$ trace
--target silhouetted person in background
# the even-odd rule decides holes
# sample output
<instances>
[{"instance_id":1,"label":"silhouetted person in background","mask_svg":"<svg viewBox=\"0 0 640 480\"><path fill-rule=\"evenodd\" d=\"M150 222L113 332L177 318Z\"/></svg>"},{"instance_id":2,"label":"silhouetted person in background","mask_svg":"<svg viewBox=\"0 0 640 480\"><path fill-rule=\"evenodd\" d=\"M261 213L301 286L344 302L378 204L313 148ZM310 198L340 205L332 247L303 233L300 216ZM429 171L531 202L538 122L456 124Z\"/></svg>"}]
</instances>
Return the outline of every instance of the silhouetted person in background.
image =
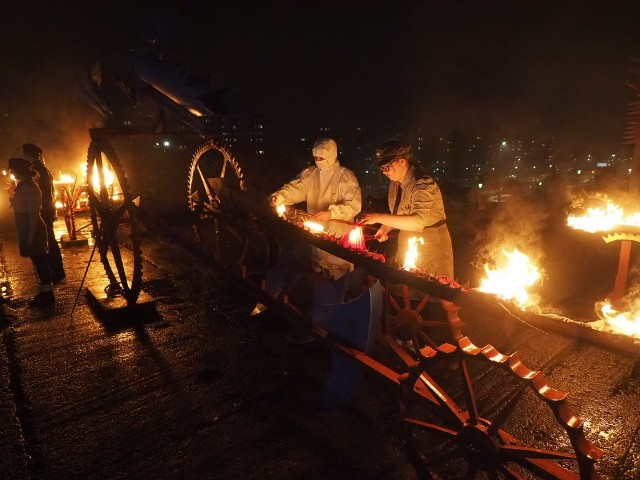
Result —
<instances>
[{"instance_id":1,"label":"silhouetted person in background","mask_svg":"<svg viewBox=\"0 0 640 480\"><path fill-rule=\"evenodd\" d=\"M55 199L55 195L52 175L46 166L43 157L43 150L35 144L28 143L23 145L23 155L26 160L30 161L33 168L38 173L37 182L42 194L42 210L41 214L46 226L48 242L49 242L48 251L49 264L51 269L52 279L54 284L60 283L64 280L66 275L64 269L61 252L56 239L53 226L56 216Z\"/></svg>"},{"instance_id":2,"label":"silhouetted person in background","mask_svg":"<svg viewBox=\"0 0 640 480\"><path fill-rule=\"evenodd\" d=\"M39 188L34 179L38 174L32 167L30 161L22 158L10 158L8 168L15 177L17 184L14 194L11 199L11 207L13 207L19 247L19 252L22 257L29 257L34 265L39 281L39 293L28 301L31 307L46 307L53 306L55 302L53 290L51 270L48 261L48 247L46 226L41 216L42 195Z\"/></svg>"}]
</instances>

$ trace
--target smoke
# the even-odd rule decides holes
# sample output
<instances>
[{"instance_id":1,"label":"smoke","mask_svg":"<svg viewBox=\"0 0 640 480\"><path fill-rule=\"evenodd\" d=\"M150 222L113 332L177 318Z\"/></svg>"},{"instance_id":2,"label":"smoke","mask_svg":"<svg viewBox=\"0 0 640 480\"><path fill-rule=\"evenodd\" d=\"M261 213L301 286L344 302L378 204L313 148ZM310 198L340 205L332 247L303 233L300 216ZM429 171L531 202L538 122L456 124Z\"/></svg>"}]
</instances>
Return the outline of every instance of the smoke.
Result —
<instances>
[{"instance_id":1,"label":"smoke","mask_svg":"<svg viewBox=\"0 0 640 480\"><path fill-rule=\"evenodd\" d=\"M479 232L474 242L478 253L478 263L482 265L486 263L493 265L503 255L503 251L511 251L516 249L528 256L532 262L538 264L543 256L543 234L549 214L547 208L541 208L540 202L526 196L520 184L514 181L502 189L493 200L499 201L490 215L485 229Z\"/></svg>"}]
</instances>

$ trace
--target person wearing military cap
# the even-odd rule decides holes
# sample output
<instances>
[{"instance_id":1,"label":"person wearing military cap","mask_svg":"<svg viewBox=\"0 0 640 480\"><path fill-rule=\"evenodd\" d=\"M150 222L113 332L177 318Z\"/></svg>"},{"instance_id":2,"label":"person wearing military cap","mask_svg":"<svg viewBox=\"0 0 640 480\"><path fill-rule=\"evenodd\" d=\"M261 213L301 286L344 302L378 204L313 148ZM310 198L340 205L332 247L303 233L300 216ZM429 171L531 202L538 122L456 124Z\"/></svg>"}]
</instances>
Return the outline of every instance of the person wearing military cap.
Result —
<instances>
[{"instance_id":1,"label":"person wearing military cap","mask_svg":"<svg viewBox=\"0 0 640 480\"><path fill-rule=\"evenodd\" d=\"M439 187L433 178L420 171L412 158L411 145L393 140L385 143L376 150L376 155L379 169L390 181L388 195L389 213L366 213L360 218L365 225L382 224L374 236L379 242L388 241L390 231L394 229L398 230L398 247L393 261L403 264L409 245L409 238L415 237L421 238L424 244L418 243L418 258L415 266L426 273L453 278L453 254L451 238L446 222L446 217L443 200Z\"/></svg>"},{"instance_id":2,"label":"person wearing military cap","mask_svg":"<svg viewBox=\"0 0 640 480\"><path fill-rule=\"evenodd\" d=\"M46 225L41 216L42 195L38 186L34 179L38 173L33 169L30 161L23 158L9 158L8 168L16 179L17 183L14 194L10 201L13 209L19 247L19 252L22 257L29 257L34 265L39 281L39 293L29 300L29 304L33 307L49 307L55 303L50 266L48 262L48 246Z\"/></svg>"},{"instance_id":3,"label":"person wearing military cap","mask_svg":"<svg viewBox=\"0 0 640 480\"><path fill-rule=\"evenodd\" d=\"M42 217L46 224L49 246L49 263L51 268L54 283L61 283L66 277L61 252L55 237L54 226L54 222L56 217L55 196L52 174L46 166L43 156L43 150L38 146L32 143L23 144L23 157L31 162L33 169L38 173L37 182L42 194Z\"/></svg>"}]
</instances>

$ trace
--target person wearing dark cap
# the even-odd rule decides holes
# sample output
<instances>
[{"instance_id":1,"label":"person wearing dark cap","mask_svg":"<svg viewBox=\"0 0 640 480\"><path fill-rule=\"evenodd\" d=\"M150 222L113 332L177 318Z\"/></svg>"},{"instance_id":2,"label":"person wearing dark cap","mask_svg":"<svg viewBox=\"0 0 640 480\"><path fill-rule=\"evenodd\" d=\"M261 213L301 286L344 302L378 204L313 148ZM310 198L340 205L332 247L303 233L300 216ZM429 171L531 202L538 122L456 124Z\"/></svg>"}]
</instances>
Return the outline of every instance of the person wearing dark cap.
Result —
<instances>
[{"instance_id":1,"label":"person wearing dark cap","mask_svg":"<svg viewBox=\"0 0 640 480\"><path fill-rule=\"evenodd\" d=\"M23 157L31 162L33 169L38 173L37 182L42 194L42 217L46 224L49 246L49 251L48 255L54 283L60 283L65 279L66 275L64 269L61 252L55 237L54 227L54 223L56 215L55 200L55 195L52 174L46 166L43 157L43 150L35 144L28 143L23 145Z\"/></svg>"},{"instance_id":2,"label":"person wearing dark cap","mask_svg":"<svg viewBox=\"0 0 640 480\"><path fill-rule=\"evenodd\" d=\"M42 195L38 186L34 179L38 174L32 167L30 161L22 158L10 158L8 168L16 179L17 183L14 194L11 200L11 206L14 211L14 215L19 247L19 252L22 257L29 257L34 265L39 281L39 293L29 300L29 304L33 307L49 307L54 305L55 301L52 282L52 277L47 255L48 249L47 233L45 223L41 216Z\"/></svg>"},{"instance_id":3,"label":"person wearing dark cap","mask_svg":"<svg viewBox=\"0 0 640 480\"><path fill-rule=\"evenodd\" d=\"M390 230L395 229L399 230L398 239L398 248L394 257L395 261L402 264L405 259L411 237L418 237L418 258L415 266L426 273L453 278L453 254L451 238L446 222L446 216L441 192L435 180L420 171L413 160L410 145L396 141L390 141L377 148L376 155L379 169L390 181L388 195L389 213L366 213L361 218L364 224L382 224L374 236L379 242L388 241Z\"/></svg>"}]
</instances>

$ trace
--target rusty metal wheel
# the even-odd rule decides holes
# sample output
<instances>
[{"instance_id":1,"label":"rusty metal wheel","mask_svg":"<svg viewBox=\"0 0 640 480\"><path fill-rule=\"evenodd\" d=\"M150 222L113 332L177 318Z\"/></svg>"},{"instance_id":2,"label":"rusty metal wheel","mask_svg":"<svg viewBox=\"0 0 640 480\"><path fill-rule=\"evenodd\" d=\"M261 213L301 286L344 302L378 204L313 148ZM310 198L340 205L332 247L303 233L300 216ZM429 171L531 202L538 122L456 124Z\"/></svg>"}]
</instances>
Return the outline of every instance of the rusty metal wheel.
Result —
<instances>
[{"instance_id":1,"label":"rusty metal wheel","mask_svg":"<svg viewBox=\"0 0 640 480\"><path fill-rule=\"evenodd\" d=\"M194 228L194 236L196 241L204 251L211 254L217 262L229 267L244 266L253 262L265 266L269 261L273 247L273 241L257 234L254 223L257 219L247 218L235 212L232 205L225 204L225 200L215 191L222 185L236 191L245 191L246 187L240 166L227 147L210 138L196 150L190 165L188 181L188 200L189 208L197 218Z\"/></svg>"},{"instance_id":2,"label":"rusty metal wheel","mask_svg":"<svg viewBox=\"0 0 640 480\"><path fill-rule=\"evenodd\" d=\"M386 291L387 305L384 326L384 331L388 334L396 337L407 346L411 346L413 351L418 351L426 345L434 347L446 341L451 341L460 337L463 323L456 315L450 315L447 309L451 302L439 301L428 294L415 290L404 284L390 286L395 292Z\"/></svg>"},{"instance_id":3,"label":"rusty metal wheel","mask_svg":"<svg viewBox=\"0 0 640 480\"><path fill-rule=\"evenodd\" d=\"M197 149L192 158L188 176L188 202L190 210L198 217L194 227L194 234L196 242L206 251L213 254L215 260L221 260L230 255L233 248L242 243L242 235L224 222L224 207L223 202L215 190L215 186L221 183L237 190L245 190L245 185L240 166L230 152L228 148L213 139L209 139ZM237 252L234 257L238 256Z\"/></svg>"},{"instance_id":4,"label":"rusty metal wheel","mask_svg":"<svg viewBox=\"0 0 640 480\"><path fill-rule=\"evenodd\" d=\"M129 306L135 304L141 291L142 281L142 258L139 234L141 225L137 222L136 209L123 168L113 149L105 139L97 138L92 140L88 150L87 177L90 215L96 246L109 281L107 294L114 296L119 295L125 298Z\"/></svg>"},{"instance_id":5,"label":"rusty metal wheel","mask_svg":"<svg viewBox=\"0 0 640 480\"><path fill-rule=\"evenodd\" d=\"M598 479L593 465L604 453L585 438L582 420L573 413L567 403L567 393L552 388L543 374L524 365L518 354L504 355L491 345L479 348L463 335L453 343L444 343L435 348L427 345L416 352L407 350L391 336L386 341L406 366L400 380L402 390L401 413L412 458L425 478L505 479ZM524 436L535 439L533 444L526 444L517 439L519 433ZM450 316L455 316L458 307L450 303L446 307Z\"/></svg>"}]
</instances>

